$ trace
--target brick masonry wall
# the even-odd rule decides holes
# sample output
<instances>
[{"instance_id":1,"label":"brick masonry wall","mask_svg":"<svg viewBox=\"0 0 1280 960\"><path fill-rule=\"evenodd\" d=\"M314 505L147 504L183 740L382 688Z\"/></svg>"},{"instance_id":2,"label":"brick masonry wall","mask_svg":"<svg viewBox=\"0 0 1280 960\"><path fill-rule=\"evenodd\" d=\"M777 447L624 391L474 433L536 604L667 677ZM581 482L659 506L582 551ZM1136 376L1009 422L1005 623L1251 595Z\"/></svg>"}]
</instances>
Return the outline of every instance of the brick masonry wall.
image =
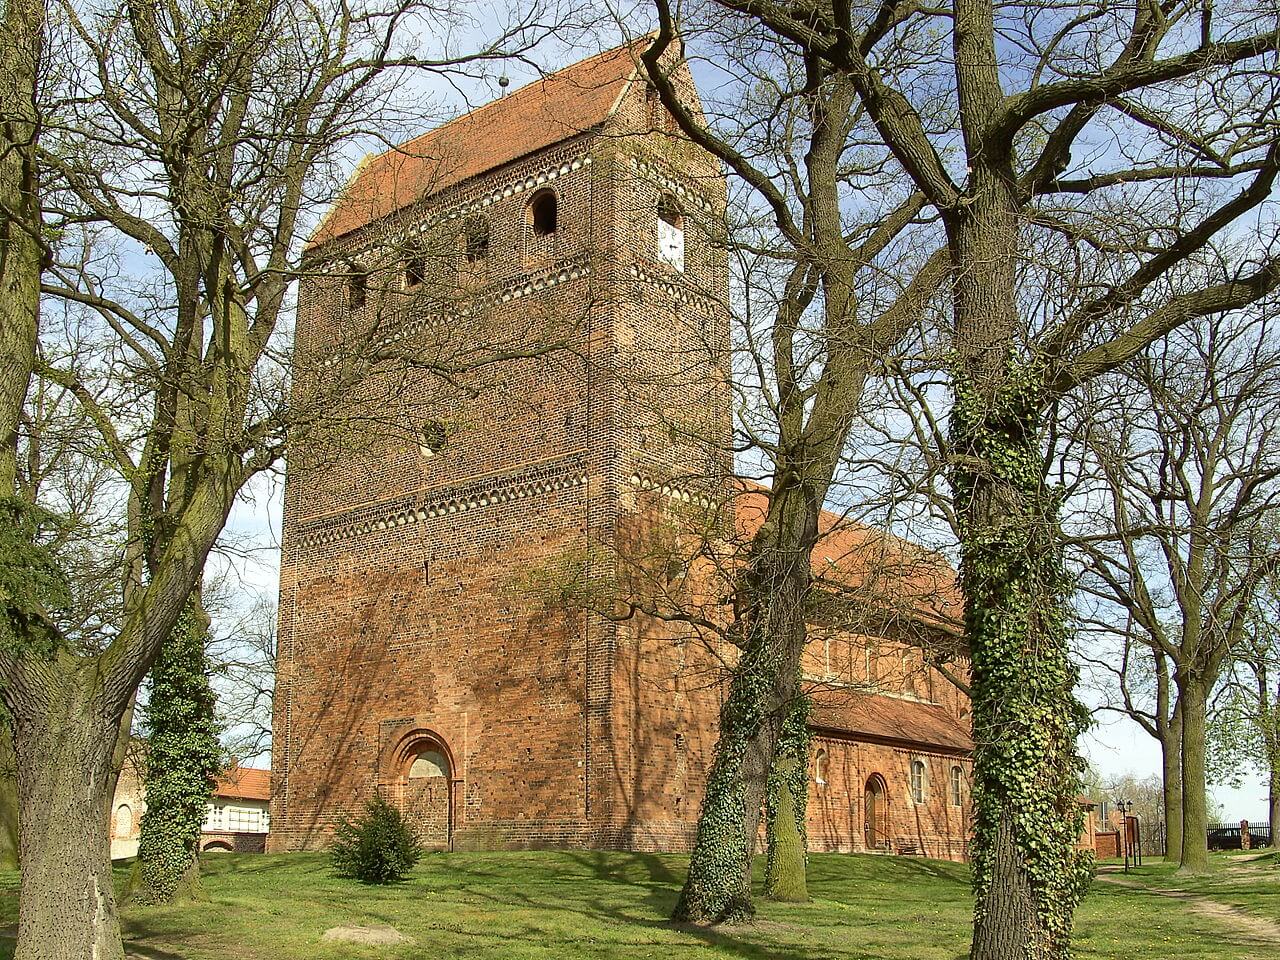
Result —
<instances>
[{"instance_id":1,"label":"brick masonry wall","mask_svg":"<svg viewBox=\"0 0 1280 960\"><path fill-rule=\"evenodd\" d=\"M266 849L269 834L262 832L234 831L202 831L200 843L201 852L211 852L263 853Z\"/></svg>"},{"instance_id":2,"label":"brick masonry wall","mask_svg":"<svg viewBox=\"0 0 1280 960\"><path fill-rule=\"evenodd\" d=\"M811 763L809 802L809 842L811 851L875 851L914 852L942 859L963 859L967 851L971 814L970 784L971 764L966 756L928 752L923 748L862 742L824 732L815 737L814 754L823 751L822 763ZM913 760L925 763L923 802L916 802L911 793L910 766ZM951 793L951 769L961 769L960 804L956 804Z\"/></svg>"},{"instance_id":3,"label":"brick masonry wall","mask_svg":"<svg viewBox=\"0 0 1280 960\"><path fill-rule=\"evenodd\" d=\"M727 268L714 232L726 189L719 165L669 134L641 84L634 84L606 125L446 192L329 245L302 288L295 360L295 402L317 402L317 423L291 446L285 501L269 849L321 847L377 790L408 811L431 841L460 848L571 846L683 849L690 844L712 750L728 652L694 633L639 617L620 625L565 601L565 590L606 588L618 578L618 547L641 536L665 504L718 488L728 473ZM906 755L878 746L831 742L843 765L811 807L818 849L859 849L858 805L868 776L878 770L900 794ZM900 797L888 803L894 837L916 837L931 854L954 855L963 848L963 822L933 796L909 817ZM493 344L527 353L552 342L566 348L486 366L459 377L468 395L414 364L464 365ZM685 269L679 272L657 255L658 206L664 195L684 213ZM556 191L559 223L554 239L531 237L527 202L541 188ZM465 234L478 216L488 225L489 253L480 264L465 261ZM425 784L408 778L409 767L422 750L440 758L442 777ZM368 272L365 304L353 310L348 271ZM423 282L406 289L405 262L423 260Z\"/></svg>"}]
</instances>

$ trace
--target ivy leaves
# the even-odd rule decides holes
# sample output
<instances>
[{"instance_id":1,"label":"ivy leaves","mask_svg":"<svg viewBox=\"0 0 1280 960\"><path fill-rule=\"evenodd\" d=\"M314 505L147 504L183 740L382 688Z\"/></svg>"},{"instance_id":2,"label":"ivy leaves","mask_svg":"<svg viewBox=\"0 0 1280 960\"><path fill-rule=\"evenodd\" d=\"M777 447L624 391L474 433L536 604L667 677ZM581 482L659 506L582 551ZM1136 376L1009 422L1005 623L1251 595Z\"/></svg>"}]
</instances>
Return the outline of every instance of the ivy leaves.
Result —
<instances>
[{"instance_id":1,"label":"ivy leaves","mask_svg":"<svg viewBox=\"0 0 1280 960\"><path fill-rule=\"evenodd\" d=\"M0 497L0 603L6 615L0 619L0 644L11 649L20 645L30 646L32 637L42 637L46 642L45 654L51 654L57 645L57 633L52 629L41 628L41 622L47 620L48 611L68 606L72 600L70 584L49 536L50 530L61 527L61 521L53 513L17 497Z\"/></svg>"}]
</instances>

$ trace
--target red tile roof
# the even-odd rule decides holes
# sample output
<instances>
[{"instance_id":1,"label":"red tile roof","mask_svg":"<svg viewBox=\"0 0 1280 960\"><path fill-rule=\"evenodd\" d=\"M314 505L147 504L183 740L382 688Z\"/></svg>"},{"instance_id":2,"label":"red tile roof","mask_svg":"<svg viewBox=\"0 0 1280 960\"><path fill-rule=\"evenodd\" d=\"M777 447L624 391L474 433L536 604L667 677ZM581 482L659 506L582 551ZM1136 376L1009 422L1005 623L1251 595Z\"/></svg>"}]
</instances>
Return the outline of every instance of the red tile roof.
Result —
<instances>
[{"instance_id":1,"label":"red tile roof","mask_svg":"<svg viewBox=\"0 0 1280 960\"><path fill-rule=\"evenodd\" d=\"M310 242L317 246L375 221L422 198L513 161L601 124L608 118L637 68L639 54L649 42L648 37L593 56L531 83L386 152L363 162Z\"/></svg>"},{"instance_id":2,"label":"red tile roof","mask_svg":"<svg viewBox=\"0 0 1280 960\"><path fill-rule=\"evenodd\" d=\"M954 570L939 554L862 524L855 523L824 509L819 516L819 538L811 553L812 574L828 587L866 605L878 607L886 617L900 616L953 634L958 633L964 610ZM736 526L740 536L751 537L763 522L768 508L767 489L746 481L734 504Z\"/></svg>"},{"instance_id":3,"label":"red tile roof","mask_svg":"<svg viewBox=\"0 0 1280 960\"><path fill-rule=\"evenodd\" d=\"M941 706L849 689L818 686L810 691L812 698L811 722L814 726L830 728L849 733L857 737L897 743L937 747L945 751L968 752L973 750L973 741L967 725Z\"/></svg>"},{"instance_id":4,"label":"red tile roof","mask_svg":"<svg viewBox=\"0 0 1280 960\"><path fill-rule=\"evenodd\" d=\"M214 796L243 799L270 800L270 771L266 770L242 767L234 767L226 774L218 779L213 792Z\"/></svg>"}]
</instances>

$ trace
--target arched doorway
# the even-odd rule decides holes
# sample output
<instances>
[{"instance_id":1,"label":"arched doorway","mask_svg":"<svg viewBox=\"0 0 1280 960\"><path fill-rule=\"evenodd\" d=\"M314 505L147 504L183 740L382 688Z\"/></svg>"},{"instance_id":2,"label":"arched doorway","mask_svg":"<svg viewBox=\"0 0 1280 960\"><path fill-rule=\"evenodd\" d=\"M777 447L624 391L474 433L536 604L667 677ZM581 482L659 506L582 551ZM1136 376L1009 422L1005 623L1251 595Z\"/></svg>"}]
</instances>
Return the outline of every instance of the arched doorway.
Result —
<instances>
[{"instance_id":1,"label":"arched doorway","mask_svg":"<svg viewBox=\"0 0 1280 960\"><path fill-rule=\"evenodd\" d=\"M864 793L864 831L866 848L870 850L879 849L888 845L888 797L886 784L882 776L874 773L866 782Z\"/></svg>"},{"instance_id":2,"label":"arched doorway","mask_svg":"<svg viewBox=\"0 0 1280 960\"><path fill-rule=\"evenodd\" d=\"M447 849L451 846L452 826L452 796L453 770L449 752L443 742L432 735L419 733L406 740L399 752L399 770L401 810L409 824L416 832L423 846L428 849Z\"/></svg>"}]
</instances>

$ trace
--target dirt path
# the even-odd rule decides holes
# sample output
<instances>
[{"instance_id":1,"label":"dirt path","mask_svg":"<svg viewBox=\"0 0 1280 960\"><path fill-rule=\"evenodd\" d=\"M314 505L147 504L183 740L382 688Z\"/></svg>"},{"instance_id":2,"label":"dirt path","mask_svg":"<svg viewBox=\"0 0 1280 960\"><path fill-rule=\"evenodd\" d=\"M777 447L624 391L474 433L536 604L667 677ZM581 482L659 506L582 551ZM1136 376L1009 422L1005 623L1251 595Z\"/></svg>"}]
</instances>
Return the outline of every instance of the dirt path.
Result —
<instances>
[{"instance_id":1,"label":"dirt path","mask_svg":"<svg viewBox=\"0 0 1280 960\"><path fill-rule=\"evenodd\" d=\"M1131 879L1108 874L1099 874L1096 878L1100 881L1143 891L1151 894L1181 901L1189 905L1192 910L1202 916L1224 924L1238 932L1247 934L1260 942L1280 946L1280 924L1257 916L1245 913L1231 906L1204 896L1177 889L1161 889L1152 887Z\"/></svg>"}]
</instances>

